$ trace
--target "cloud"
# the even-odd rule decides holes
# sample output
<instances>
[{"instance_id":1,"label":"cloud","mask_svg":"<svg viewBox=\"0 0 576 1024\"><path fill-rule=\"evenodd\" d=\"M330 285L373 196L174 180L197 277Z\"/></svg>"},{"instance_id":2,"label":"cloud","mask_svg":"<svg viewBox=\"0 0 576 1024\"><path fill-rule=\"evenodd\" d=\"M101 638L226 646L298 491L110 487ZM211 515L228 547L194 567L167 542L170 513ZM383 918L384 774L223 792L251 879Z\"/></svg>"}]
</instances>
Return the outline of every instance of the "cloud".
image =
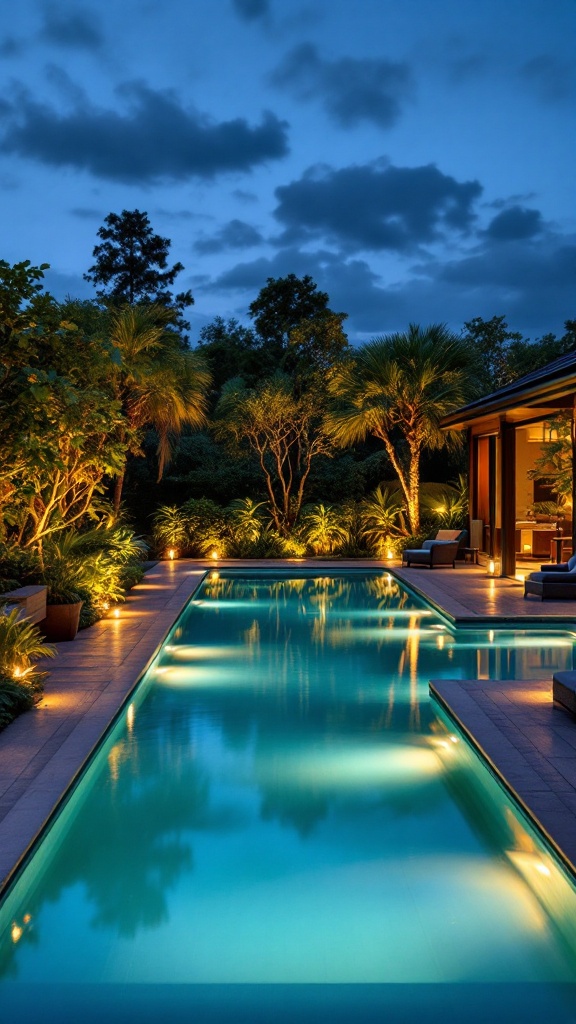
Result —
<instances>
[{"instance_id":1,"label":"cloud","mask_svg":"<svg viewBox=\"0 0 576 1024\"><path fill-rule=\"evenodd\" d=\"M243 20L252 21L264 18L269 14L270 6L269 0L232 0L233 6L237 13Z\"/></svg>"},{"instance_id":2,"label":"cloud","mask_svg":"<svg viewBox=\"0 0 576 1024\"><path fill-rule=\"evenodd\" d=\"M25 47L24 42L20 39L7 35L0 42L0 57L5 58L10 58L19 56L24 51Z\"/></svg>"},{"instance_id":3,"label":"cloud","mask_svg":"<svg viewBox=\"0 0 576 1024\"><path fill-rule=\"evenodd\" d=\"M105 215L101 210L90 207L75 207L70 210L70 212L73 216L79 219L88 220L103 220Z\"/></svg>"},{"instance_id":4,"label":"cloud","mask_svg":"<svg viewBox=\"0 0 576 1024\"><path fill-rule=\"evenodd\" d=\"M251 127L244 118L219 123L194 109L184 109L172 91L154 91L142 82L123 85L117 91L126 108L121 112L94 107L86 97L73 101L70 112L64 113L36 100L22 86L12 103L3 103L4 132L0 137L0 150L56 167L68 167L89 172L99 178L118 182L144 184L171 180L182 181L193 177L209 179L226 172L246 172L268 160L281 158L288 152L287 125L270 112L264 114L259 125Z\"/></svg>"},{"instance_id":5,"label":"cloud","mask_svg":"<svg viewBox=\"0 0 576 1024\"><path fill-rule=\"evenodd\" d=\"M321 58L316 47L308 43L304 43L290 51L283 62L270 78L276 87L285 88L304 101L320 100L332 120L346 129L362 122L371 122L382 128L389 128L399 120L405 102L413 95L414 89L413 77L407 64L380 59L364 59L342 58L330 61Z\"/></svg>"},{"instance_id":6,"label":"cloud","mask_svg":"<svg viewBox=\"0 0 576 1024\"><path fill-rule=\"evenodd\" d=\"M263 238L260 232L251 225L238 219L233 219L227 224L212 238L201 238L194 244L194 248L198 253L207 254L219 253L231 249L244 249L252 247L262 242Z\"/></svg>"},{"instance_id":7,"label":"cloud","mask_svg":"<svg viewBox=\"0 0 576 1024\"><path fill-rule=\"evenodd\" d=\"M574 96L575 78L573 65L554 56L543 54L531 59L522 65L520 72L521 78L543 102L549 103L561 102Z\"/></svg>"},{"instance_id":8,"label":"cloud","mask_svg":"<svg viewBox=\"0 0 576 1024\"><path fill-rule=\"evenodd\" d=\"M241 202L250 204L258 201L258 196L254 193L246 190L240 189L235 189L231 194Z\"/></svg>"},{"instance_id":9,"label":"cloud","mask_svg":"<svg viewBox=\"0 0 576 1024\"><path fill-rule=\"evenodd\" d=\"M269 277L310 274L321 289L329 293L332 308L348 312L347 332L354 343L388 332L405 329L409 322L421 323L446 322L453 330L460 330L464 323L477 315L488 319L495 315L505 315L512 329L534 338L551 331L562 334L564 320L574 316L573 282L576 272L576 238L549 233L535 243L523 240L496 243L485 236L476 250L461 258L431 260L412 267L407 276L392 265L382 265L359 258L345 258L329 250L305 251L296 246L281 250L272 256L238 263L202 286L205 294L236 295L248 306Z\"/></svg>"},{"instance_id":10,"label":"cloud","mask_svg":"<svg viewBox=\"0 0 576 1024\"><path fill-rule=\"evenodd\" d=\"M97 50L102 47L104 40L98 21L93 12L76 8L67 8L61 4L47 4L44 10L44 22L41 35L44 39L53 44L70 49L84 48L90 50Z\"/></svg>"},{"instance_id":11,"label":"cloud","mask_svg":"<svg viewBox=\"0 0 576 1024\"><path fill-rule=\"evenodd\" d=\"M542 216L538 210L524 208L516 205L505 210L493 218L486 230L486 235L496 241L506 241L532 238L543 230Z\"/></svg>"},{"instance_id":12,"label":"cloud","mask_svg":"<svg viewBox=\"0 0 576 1024\"><path fill-rule=\"evenodd\" d=\"M358 250L395 250L399 252L410 252L425 243L430 243L455 231L466 233L470 230L475 217L473 206L483 190L477 181L461 182L443 173L433 164L412 168L398 167L379 161L368 165L351 166L337 170L324 166L310 167L299 180L275 189L278 201L274 216L286 227L280 241L290 244L319 236L339 245L349 253Z\"/></svg>"}]
</instances>

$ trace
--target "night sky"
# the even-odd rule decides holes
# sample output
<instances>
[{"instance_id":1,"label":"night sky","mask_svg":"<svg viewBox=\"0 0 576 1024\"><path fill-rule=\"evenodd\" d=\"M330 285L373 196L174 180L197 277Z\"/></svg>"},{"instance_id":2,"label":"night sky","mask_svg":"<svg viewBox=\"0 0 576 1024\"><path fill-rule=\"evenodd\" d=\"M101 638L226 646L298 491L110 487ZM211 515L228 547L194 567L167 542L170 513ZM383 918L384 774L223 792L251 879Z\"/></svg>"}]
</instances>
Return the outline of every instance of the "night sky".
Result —
<instances>
[{"instance_id":1,"label":"night sky","mask_svg":"<svg viewBox=\"0 0 576 1024\"><path fill-rule=\"evenodd\" d=\"M171 257L185 265L176 287L193 289L192 337L217 314L247 322L247 309L268 277L308 273L330 296L332 309L350 313L346 327L353 342L407 327L409 322L444 322L456 329L475 316L505 315L511 328L535 339L550 330L561 334L564 319L576 317L576 212L575 189L576 5L573 0L213 0L117 0L106 2L22 0L3 4L0 16L0 169L1 259L51 264L47 284L56 296L90 297L94 291L81 277L91 264L96 233L109 211L146 210L155 231L172 239Z\"/></svg>"}]
</instances>

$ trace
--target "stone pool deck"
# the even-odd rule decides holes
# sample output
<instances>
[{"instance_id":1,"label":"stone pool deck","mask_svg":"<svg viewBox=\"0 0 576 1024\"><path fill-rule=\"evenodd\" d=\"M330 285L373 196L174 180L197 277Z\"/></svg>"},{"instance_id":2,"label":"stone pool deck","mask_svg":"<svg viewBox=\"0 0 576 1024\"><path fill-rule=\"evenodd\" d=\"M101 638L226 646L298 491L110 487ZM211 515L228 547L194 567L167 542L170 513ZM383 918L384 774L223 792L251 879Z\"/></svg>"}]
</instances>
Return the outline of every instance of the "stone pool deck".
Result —
<instances>
[{"instance_id":1,"label":"stone pool deck","mask_svg":"<svg viewBox=\"0 0 576 1024\"><path fill-rule=\"evenodd\" d=\"M0 889L40 832L57 804L136 684L179 613L206 571L195 564L160 562L148 571L142 582L131 591L118 619L111 616L80 632L73 642L57 644L58 657L42 666L49 670L44 699L34 710L19 717L0 734Z\"/></svg>"},{"instance_id":2,"label":"stone pool deck","mask_svg":"<svg viewBox=\"0 0 576 1024\"><path fill-rule=\"evenodd\" d=\"M0 891L45 825L51 813L134 688L185 603L212 564L191 560L158 563L129 595L118 619L109 617L77 635L75 642L58 645L58 659L45 665L49 672L44 699L36 710L22 716L0 734ZM433 695L453 714L476 745L544 829L570 865L576 865L576 719L552 704L552 679L533 682L446 681L432 684ZM547 623L576 629L576 604L560 601L524 601L522 585L511 580L488 580L482 567L459 564L456 569L401 569L392 562L390 569L456 623L464 626L521 622L526 625ZM387 563L364 560L337 561L311 560L297 562L220 562L218 567L361 569L387 569Z\"/></svg>"}]
</instances>

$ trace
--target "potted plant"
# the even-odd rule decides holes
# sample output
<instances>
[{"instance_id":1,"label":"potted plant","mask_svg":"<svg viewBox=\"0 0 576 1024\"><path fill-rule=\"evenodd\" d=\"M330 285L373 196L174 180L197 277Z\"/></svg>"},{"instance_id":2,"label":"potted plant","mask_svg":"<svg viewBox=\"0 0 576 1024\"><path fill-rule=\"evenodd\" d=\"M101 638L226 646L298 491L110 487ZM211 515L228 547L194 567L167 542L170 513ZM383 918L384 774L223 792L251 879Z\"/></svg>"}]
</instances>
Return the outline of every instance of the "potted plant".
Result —
<instances>
[{"instance_id":1,"label":"potted plant","mask_svg":"<svg viewBox=\"0 0 576 1024\"><path fill-rule=\"evenodd\" d=\"M40 623L40 627L47 640L51 642L69 641L74 639L78 630L81 609L83 601L77 591L70 589L63 589L55 590L48 585L47 598L46 618Z\"/></svg>"},{"instance_id":2,"label":"potted plant","mask_svg":"<svg viewBox=\"0 0 576 1024\"><path fill-rule=\"evenodd\" d=\"M78 630L81 609L84 602L78 590L75 568L63 559L57 558L45 565L42 576L42 581L47 587L46 602L47 600L46 617L39 625L47 640L54 642L60 642L73 640Z\"/></svg>"}]
</instances>

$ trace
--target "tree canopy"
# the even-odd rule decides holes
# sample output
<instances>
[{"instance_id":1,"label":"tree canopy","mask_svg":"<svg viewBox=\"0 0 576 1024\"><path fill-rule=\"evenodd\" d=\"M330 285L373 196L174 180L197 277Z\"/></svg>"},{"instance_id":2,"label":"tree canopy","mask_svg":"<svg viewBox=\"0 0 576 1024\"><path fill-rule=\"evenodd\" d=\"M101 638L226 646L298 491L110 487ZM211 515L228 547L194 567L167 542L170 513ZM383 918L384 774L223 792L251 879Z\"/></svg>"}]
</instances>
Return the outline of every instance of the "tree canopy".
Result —
<instances>
[{"instance_id":1,"label":"tree canopy","mask_svg":"<svg viewBox=\"0 0 576 1024\"><path fill-rule=\"evenodd\" d=\"M299 279L293 272L282 278L268 278L267 282L249 308L262 349L271 370L277 369L301 375L311 371L324 370L342 356L348 345L348 340L342 326L347 314L334 312L328 307L329 295L319 290L309 274Z\"/></svg>"},{"instance_id":2,"label":"tree canopy","mask_svg":"<svg viewBox=\"0 0 576 1024\"><path fill-rule=\"evenodd\" d=\"M336 368L327 387L334 403L326 418L327 429L339 444L348 445L361 441L370 434L382 441L404 494L411 531L417 533L420 523L419 485L421 456L424 448L441 448L449 442L451 436L439 428L442 416L472 398L477 388L475 373L477 365L469 345L442 325L437 324L422 328L412 323L406 333L398 333L379 338L361 347L354 356Z\"/></svg>"}]
</instances>

